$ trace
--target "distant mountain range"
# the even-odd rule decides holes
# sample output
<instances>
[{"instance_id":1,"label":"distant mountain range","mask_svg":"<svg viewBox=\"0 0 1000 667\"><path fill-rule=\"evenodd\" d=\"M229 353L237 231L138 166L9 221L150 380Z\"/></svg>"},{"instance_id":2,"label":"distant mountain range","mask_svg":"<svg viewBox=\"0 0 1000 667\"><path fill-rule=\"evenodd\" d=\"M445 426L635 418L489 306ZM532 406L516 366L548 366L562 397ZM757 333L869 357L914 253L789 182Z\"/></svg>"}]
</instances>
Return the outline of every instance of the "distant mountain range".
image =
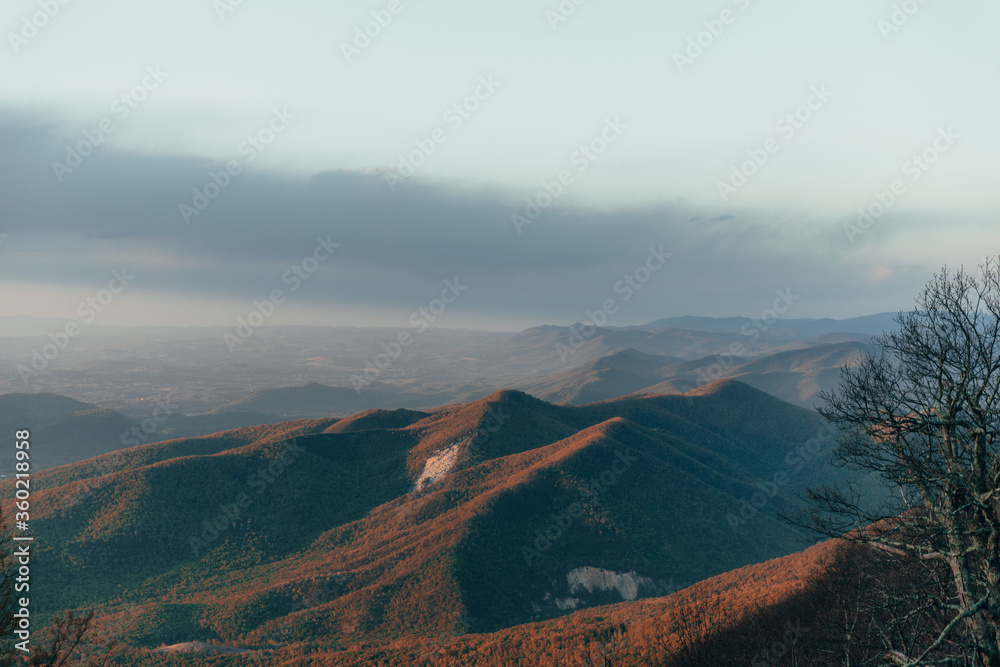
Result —
<instances>
[{"instance_id":1,"label":"distant mountain range","mask_svg":"<svg viewBox=\"0 0 1000 667\"><path fill-rule=\"evenodd\" d=\"M140 327L90 327L37 372L30 366L41 359L39 351L52 344L46 333L60 330L59 321L0 317L0 393L26 392L59 394L118 411L132 418L142 416L142 401L159 396L180 405L184 414L204 414L239 400L248 392L315 383L329 387L356 387L359 377L369 382L356 400L344 395L342 416L367 408L416 407L474 400L495 390L540 380L626 349L692 361L718 354L754 358L783 351L844 342L867 343L873 333L893 325L889 315L878 315L850 320L676 318L633 327L540 326L515 334L467 330L430 329L394 360L381 347L402 332L383 328L263 327L231 353L222 340L226 328ZM266 406L259 412L274 412Z\"/></svg>"},{"instance_id":2,"label":"distant mountain range","mask_svg":"<svg viewBox=\"0 0 1000 667\"><path fill-rule=\"evenodd\" d=\"M615 352L548 377L532 380L508 380L509 385L550 402L577 405L611 399L635 393L646 395L682 393L718 379L734 378L796 405L814 408L817 391L833 388L839 381L841 367L875 351L872 345L851 341L799 347L754 358L713 355L691 360L660 354L650 354L629 348ZM256 391L213 410L210 414L222 414L235 410L270 413L286 419L344 415L376 405L416 409L437 405L456 397L455 391L438 387L400 386L378 383L360 392L345 387L330 387L318 383ZM475 400L490 390L468 386L458 396L463 400Z\"/></svg>"},{"instance_id":3,"label":"distant mountain range","mask_svg":"<svg viewBox=\"0 0 1000 667\"><path fill-rule=\"evenodd\" d=\"M333 387L311 382L303 386L284 387L254 391L213 410L208 414L220 416L234 412L266 412L282 419L299 419L349 415L380 404L394 408L424 408L440 404L456 397L456 391L441 391L434 387L401 388L381 383L375 383L361 391L346 387ZM481 396L490 392L483 390L477 393Z\"/></svg>"},{"instance_id":4,"label":"distant mountain range","mask_svg":"<svg viewBox=\"0 0 1000 667\"><path fill-rule=\"evenodd\" d=\"M841 471L828 466L829 430L819 416L735 381L723 380L683 395L622 398L578 407L552 405L517 391L503 391L474 402L426 410L367 411L345 419L298 420L134 447L36 474L33 524L38 546L38 611L97 606L109 619L126 608L132 613L127 641L150 647L209 639L246 647L319 640L329 648L408 635L493 631L595 605L658 596L731 569L795 551L803 536L771 514L807 485L839 478ZM86 571L115 573L115 577L80 577ZM47 446L40 435L33 447Z\"/></svg>"},{"instance_id":5,"label":"distant mountain range","mask_svg":"<svg viewBox=\"0 0 1000 667\"><path fill-rule=\"evenodd\" d=\"M751 358L792 350L845 342L868 343L874 333L882 332L881 323L892 324L887 315L842 322L834 320L781 320L767 324L746 318L719 320L708 318L679 318L678 324L688 323L691 328L675 328L664 326L674 320L666 320L640 327L586 329L580 324L569 327L544 326L530 329L510 337L503 345L503 352L512 359L523 362L528 358L545 359L546 363L536 365L540 369L551 369L556 362L562 370L575 367L629 348L645 354L674 357L694 361L715 355L733 355ZM838 328L839 324L859 327L865 331Z\"/></svg>"},{"instance_id":6,"label":"distant mountain range","mask_svg":"<svg viewBox=\"0 0 1000 667\"><path fill-rule=\"evenodd\" d=\"M403 387L377 382L360 393L350 388L308 383L302 386L258 390L200 415L184 415L170 402L151 400L142 411L146 417L128 417L118 412L54 394L0 394L0 426L11 430L30 428L48 445L40 449L34 464L36 471L66 464L123 448L172 439L205 435L240 427L273 423L285 420L341 417L370 409L373 405L422 410L442 403L475 400L489 393L490 389L470 386L460 390L415 386ZM516 388L554 404L581 405L632 395L643 396L681 394L718 379L734 378L793 404L814 409L818 390L833 388L839 380L840 368L875 349L863 343L845 342L785 351L753 359L716 355L691 361L625 349L543 379L510 383ZM0 474L10 474L10 463L0 466Z\"/></svg>"},{"instance_id":7,"label":"distant mountain range","mask_svg":"<svg viewBox=\"0 0 1000 667\"><path fill-rule=\"evenodd\" d=\"M716 318L687 316L662 319L636 328L657 331L669 329L722 333L733 335L754 335L746 332L757 331L760 336L768 338L784 338L798 340L809 340L833 334L849 333L873 336L896 328L896 313L879 313L879 314L840 320L827 318L817 319L805 319L779 318L772 320L740 317Z\"/></svg>"}]
</instances>

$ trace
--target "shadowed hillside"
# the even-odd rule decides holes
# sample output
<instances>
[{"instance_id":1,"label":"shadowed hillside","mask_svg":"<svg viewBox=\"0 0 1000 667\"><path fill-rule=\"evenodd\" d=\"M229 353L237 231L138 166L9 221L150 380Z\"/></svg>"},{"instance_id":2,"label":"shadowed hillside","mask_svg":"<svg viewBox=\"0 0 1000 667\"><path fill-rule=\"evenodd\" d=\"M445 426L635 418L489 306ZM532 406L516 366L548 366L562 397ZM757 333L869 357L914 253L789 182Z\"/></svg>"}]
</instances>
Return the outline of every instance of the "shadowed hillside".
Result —
<instances>
[{"instance_id":1,"label":"shadowed hillside","mask_svg":"<svg viewBox=\"0 0 1000 667\"><path fill-rule=\"evenodd\" d=\"M112 410L104 409L63 396L52 394L0 394L0 426L6 434L27 428L39 439L54 444L39 451L33 462L35 469L48 468L93 457L125 446L121 441L137 423ZM6 457L0 467L0 472L10 475L12 471L13 457Z\"/></svg>"},{"instance_id":2,"label":"shadowed hillside","mask_svg":"<svg viewBox=\"0 0 1000 667\"><path fill-rule=\"evenodd\" d=\"M827 475L826 450L815 446L826 427L820 417L737 382L724 380L685 396L626 398L577 407L552 405L517 391L502 391L475 402L425 411L370 411L342 420L303 420L135 447L37 474L33 520L39 546L37 576L50 583L37 596L40 613L95 605L106 612L137 607L135 623L144 628L128 641L149 646L215 639L246 646L327 637L330 644L465 630L491 631L596 605L655 596L743 565L794 551L800 536L770 513L806 485ZM79 578L79 572L114 567L116 577Z\"/></svg>"},{"instance_id":3,"label":"shadowed hillside","mask_svg":"<svg viewBox=\"0 0 1000 667\"><path fill-rule=\"evenodd\" d=\"M33 470L38 471L80 461L125 448L171 439L204 435L241 427L271 423L278 420L274 415L256 412L236 411L215 415L187 416L176 412L176 406L168 402L150 400L144 417L132 419L112 410L85 403L61 395L40 393L36 394L0 394L0 427L5 433L27 428L41 445L32 460ZM5 459L0 466L0 473L10 474L13 459Z\"/></svg>"}]
</instances>

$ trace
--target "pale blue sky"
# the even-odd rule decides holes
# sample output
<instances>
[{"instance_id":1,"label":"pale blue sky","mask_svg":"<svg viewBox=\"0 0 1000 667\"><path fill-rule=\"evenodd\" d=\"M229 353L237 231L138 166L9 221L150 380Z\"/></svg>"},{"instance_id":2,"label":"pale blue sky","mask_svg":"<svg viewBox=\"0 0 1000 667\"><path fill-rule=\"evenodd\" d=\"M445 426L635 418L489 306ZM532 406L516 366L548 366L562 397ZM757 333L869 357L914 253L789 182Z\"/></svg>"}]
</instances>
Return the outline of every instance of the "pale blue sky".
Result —
<instances>
[{"instance_id":1,"label":"pale blue sky","mask_svg":"<svg viewBox=\"0 0 1000 667\"><path fill-rule=\"evenodd\" d=\"M995 2L927 2L886 40L878 21L891 19L894 2L879 0L806 3L789 0L683 3L587 1L553 31L545 15L560 2L451 3L398 0L403 10L348 64L340 46L389 2L281 4L246 0L220 20L211 0L140 3L117 0L70 1L15 53L10 39L39 8L39 1L10 0L0 20L0 107L6 162L1 173L28 179L2 192L0 282L8 295L0 314L60 315L121 261L145 262L152 273L107 314L107 322L228 323L269 281L251 279L311 251L320 212L330 213L329 231L348 239L341 262L278 314L283 322L382 324L400 321L447 275L465 270L484 287L474 299L472 290L447 324L509 327L572 322L655 242L674 246L676 270L657 298L638 299L619 324L685 314L754 315L754 298L798 281L811 294L798 316L849 316L907 306L916 289L941 263L974 263L996 248L995 156L1000 153L998 73L1000 9ZM485 75L501 84L402 187L410 194L374 188L369 197L388 200L383 218L365 223L338 209L337 189L299 209L308 178L339 169L379 179L434 129L447 126L442 114L473 91ZM177 205L226 160L241 159L240 143L267 124L274 108L286 108L297 117L244 171L259 185L234 187L191 225L177 224ZM517 236L508 218L570 163L576 147L597 136L608 118L620 118L629 128L532 227ZM142 82L147 67L159 67L168 76L62 184L53 179L51 164L111 112L115 98ZM906 192L871 230L850 244L842 227L895 179L906 180ZM778 151L725 202L717 184L772 136L780 138ZM902 175L906 160L932 146L940 128L950 128L959 138L917 182ZM734 20L680 73L673 56L726 9ZM817 86L833 93L791 137L782 138L775 123L804 103ZM636 246L577 240L566 258L566 234L632 224L617 236ZM270 217L245 218L250 194L274 188L284 197ZM245 252L224 257L207 235L243 228ZM344 281L375 270L385 287L344 288ZM454 198L463 197L480 218L442 221L441 215L463 215ZM225 262L240 281L212 277ZM508 243L494 265L479 255ZM391 205L409 195L426 209ZM366 236L358 226L383 228Z\"/></svg>"}]
</instances>

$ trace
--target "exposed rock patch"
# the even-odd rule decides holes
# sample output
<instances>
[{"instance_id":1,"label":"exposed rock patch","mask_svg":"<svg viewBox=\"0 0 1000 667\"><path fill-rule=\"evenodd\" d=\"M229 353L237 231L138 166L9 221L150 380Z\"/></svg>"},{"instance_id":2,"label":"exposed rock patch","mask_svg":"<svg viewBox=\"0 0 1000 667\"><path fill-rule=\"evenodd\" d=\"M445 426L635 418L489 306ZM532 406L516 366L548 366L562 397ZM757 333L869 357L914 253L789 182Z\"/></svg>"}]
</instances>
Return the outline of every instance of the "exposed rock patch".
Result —
<instances>
[{"instance_id":1,"label":"exposed rock patch","mask_svg":"<svg viewBox=\"0 0 1000 667\"><path fill-rule=\"evenodd\" d=\"M431 484L435 483L441 479L455 466L458 461L460 452L460 443L456 442L447 449L427 460L423 471L417 481L414 490L418 491Z\"/></svg>"},{"instance_id":2,"label":"exposed rock patch","mask_svg":"<svg viewBox=\"0 0 1000 667\"><path fill-rule=\"evenodd\" d=\"M571 594L576 594L584 590L589 594L599 591L603 592L616 591L623 600L633 601L637 598L641 589L656 590L656 584L652 579L639 576L635 572L619 573L592 567L581 567L573 570L567 574L567 583Z\"/></svg>"}]
</instances>

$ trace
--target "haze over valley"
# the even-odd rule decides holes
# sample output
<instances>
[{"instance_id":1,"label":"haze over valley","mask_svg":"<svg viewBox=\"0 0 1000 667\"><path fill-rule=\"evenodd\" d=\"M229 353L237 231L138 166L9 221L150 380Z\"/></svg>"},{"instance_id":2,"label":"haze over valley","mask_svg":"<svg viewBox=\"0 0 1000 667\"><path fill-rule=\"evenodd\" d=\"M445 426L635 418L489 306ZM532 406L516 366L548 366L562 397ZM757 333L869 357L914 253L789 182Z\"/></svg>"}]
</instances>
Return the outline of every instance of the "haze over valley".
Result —
<instances>
[{"instance_id":1,"label":"haze over valley","mask_svg":"<svg viewBox=\"0 0 1000 667\"><path fill-rule=\"evenodd\" d=\"M1000 67L997 3L929 3L915 0L681 3L510 0L504 3L318 2L9 0L0 50L0 450L0 664L15 667L649 666L1000 667L1000 231L995 183L998 94L986 75Z\"/></svg>"}]
</instances>

